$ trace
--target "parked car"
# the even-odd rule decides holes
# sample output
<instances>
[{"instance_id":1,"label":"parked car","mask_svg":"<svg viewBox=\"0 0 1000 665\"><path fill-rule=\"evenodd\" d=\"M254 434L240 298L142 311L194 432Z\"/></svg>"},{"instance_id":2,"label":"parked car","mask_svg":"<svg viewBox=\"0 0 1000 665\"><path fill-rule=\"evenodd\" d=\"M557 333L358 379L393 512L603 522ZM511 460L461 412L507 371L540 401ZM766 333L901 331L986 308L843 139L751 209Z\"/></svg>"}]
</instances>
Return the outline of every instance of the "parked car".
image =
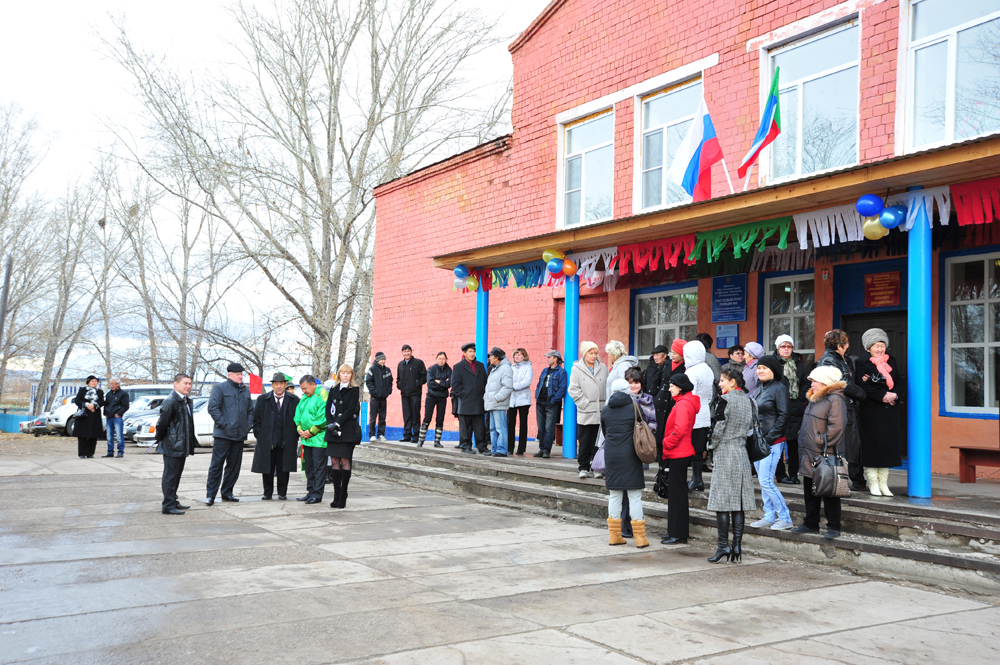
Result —
<instances>
[{"instance_id":1,"label":"parked car","mask_svg":"<svg viewBox=\"0 0 1000 665\"><path fill-rule=\"evenodd\" d=\"M211 447L213 440L212 434L214 427L214 423L207 409L209 399L206 397L198 397L193 399L193 410L196 439L196 445ZM155 427L158 416L158 412L155 416L147 416L137 419L134 424L134 441L138 446L147 447L155 443ZM245 445L255 445L255 439L251 431Z\"/></svg>"},{"instance_id":2,"label":"parked car","mask_svg":"<svg viewBox=\"0 0 1000 665\"><path fill-rule=\"evenodd\" d=\"M38 416L28 420L22 421L19 424L19 431L22 433L34 434L36 437L48 432L45 426L49 413L43 413Z\"/></svg>"},{"instance_id":3,"label":"parked car","mask_svg":"<svg viewBox=\"0 0 1000 665\"><path fill-rule=\"evenodd\" d=\"M46 422L46 427L49 431L63 434L70 437L74 436L74 417L79 408L72 402L76 395L69 395L62 399L57 407L53 409ZM158 396L162 398L170 394L173 389L172 384L141 384L122 388L130 398L130 412L142 403L147 405L149 401L140 403L140 398ZM102 413L102 427L104 424L104 417ZM124 416L128 415L128 411Z\"/></svg>"}]
</instances>

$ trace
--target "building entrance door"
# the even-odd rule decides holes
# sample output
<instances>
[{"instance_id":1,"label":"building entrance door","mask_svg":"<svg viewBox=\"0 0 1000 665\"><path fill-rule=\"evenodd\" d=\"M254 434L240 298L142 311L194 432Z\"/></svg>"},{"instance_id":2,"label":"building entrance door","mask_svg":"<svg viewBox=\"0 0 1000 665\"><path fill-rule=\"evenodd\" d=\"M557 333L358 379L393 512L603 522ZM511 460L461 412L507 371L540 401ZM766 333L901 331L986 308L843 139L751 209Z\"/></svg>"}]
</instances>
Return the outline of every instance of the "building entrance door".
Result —
<instances>
[{"instance_id":1,"label":"building entrance door","mask_svg":"<svg viewBox=\"0 0 1000 665\"><path fill-rule=\"evenodd\" d=\"M886 332L889 340L888 354L893 358L897 366L898 377L894 377L894 391L899 395L901 407L901 455L904 460L907 456L907 419L906 415L907 393L907 315L905 311L898 312L884 312L869 314L842 315L841 328L849 335L850 345L847 355L853 355L862 361L869 358L869 354L864 349L861 342L862 334L870 328L880 328ZM932 362L929 357L922 362Z\"/></svg>"}]
</instances>

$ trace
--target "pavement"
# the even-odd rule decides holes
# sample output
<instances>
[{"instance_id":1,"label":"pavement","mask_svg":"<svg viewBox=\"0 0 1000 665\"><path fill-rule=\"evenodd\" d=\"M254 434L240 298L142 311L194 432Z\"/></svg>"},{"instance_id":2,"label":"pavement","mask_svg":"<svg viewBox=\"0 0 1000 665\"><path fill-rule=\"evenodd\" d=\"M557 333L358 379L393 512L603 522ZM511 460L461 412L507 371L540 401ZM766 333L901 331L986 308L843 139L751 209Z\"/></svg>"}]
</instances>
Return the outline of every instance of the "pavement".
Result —
<instances>
[{"instance_id":1,"label":"pavement","mask_svg":"<svg viewBox=\"0 0 1000 665\"><path fill-rule=\"evenodd\" d=\"M599 664L674 663L774 664L995 663L1000 649L1000 602L994 596L946 593L921 585L878 581L807 563L746 557L743 564L708 564L705 542L664 548L656 538L650 548L610 547L602 525L359 476L353 477L346 511L291 501L260 502L260 476L249 472L251 453L248 449L236 493L243 501L207 507L202 502L209 455L203 452L188 460L180 490L181 500L194 506L185 516L163 516L159 509L160 458L129 447L123 459L78 460L72 439L0 434L0 663L364 663L373 665L551 663ZM305 493L301 473L293 475L289 497Z\"/></svg>"}]
</instances>

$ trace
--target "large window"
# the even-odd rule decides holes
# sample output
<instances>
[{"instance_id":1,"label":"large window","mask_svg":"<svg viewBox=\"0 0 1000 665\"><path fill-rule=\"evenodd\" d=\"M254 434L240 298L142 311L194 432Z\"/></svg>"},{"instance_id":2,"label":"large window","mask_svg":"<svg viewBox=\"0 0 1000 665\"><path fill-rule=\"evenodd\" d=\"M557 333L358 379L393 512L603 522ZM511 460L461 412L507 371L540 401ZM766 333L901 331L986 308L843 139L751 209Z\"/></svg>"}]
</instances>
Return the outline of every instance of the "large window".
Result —
<instances>
[{"instance_id":1,"label":"large window","mask_svg":"<svg viewBox=\"0 0 1000 665\"><path fill-rule=\"evenodd\" d=\"M654 347L661 344L669 348L675 337L689 341L693 340L698 333L697 320L698 301L696 288L690 289L664 292L636 296L636 347L642 367L645 368Z\"/></svg>"},{"instance_id":2,"label":"large window","mask_svg":"<svg viewBox=\"0 0 1000 665\"><path fill-rule=\"evenodd\" d=\"M642 209L646 209L692 201L684 188L666 180L666 174L679 146L689 129L694 115L697 111L703 90L701 80L687 82L651 95L642 100L642 120L641 167Z\"/></svg>"},{"instance_id":3,"label":"large window","mask_svg":"<svg viewBox=\"0 0 1000 665\"><path fill-rule=\"evenodd\" d=\"M613 213L613 157L614 115L610 111L594 117L587 118L565 127L564 196L564 226L610 219Z\"/></svg>"},{"instance_id":4,"label":"large window","mask_svg":"<svg viewBox=\"0 0 1000 665\"><path fill-rule=\"evenodd\" d=\"M794 350L807 359L807 365L815 359L815 338L814 315L815 310L814 279L811 275L767 279L765 283L765 339L762 344L768 351L772 348L775 340L780 334L790 334L794 341Z\"/></svg>"},{"instance_id":5,"label":"large window","mask_svg":"<svg viewBox=\"0 0 1000 665\"><path fill-rule=\"evenodd\" d=\"M908 137L909 146L913 148L953 142L1000 131L1000 0L919 0L911 4L910 25L912 84L909 91L910 119Z\"/></svg>"},{"instance_id":6,"label":"large window","mask_svg":"<svg viewBox=\"0 0 1000 665\"><path fill-rule=\"evenodd\" d=\"M779 97L782 132L770 147L770 174L772 179L790 178L858 163L859 26L853 21L822 33L769 50L770 68L762 84L767 91L775 68L779 66Z\"/></svg>"},{"instance_id":7,"label":"large window","mask_svg":"<svg viewBox=\"0 0 1000 665\"><path fill-rule=\"evenodd\" d=\"M946 383L947 407L954 411L1000 413L1000 252L972 257L958 257L946 260L946 287L947 303L945 329Z\"/></svg>"}]
</instances>

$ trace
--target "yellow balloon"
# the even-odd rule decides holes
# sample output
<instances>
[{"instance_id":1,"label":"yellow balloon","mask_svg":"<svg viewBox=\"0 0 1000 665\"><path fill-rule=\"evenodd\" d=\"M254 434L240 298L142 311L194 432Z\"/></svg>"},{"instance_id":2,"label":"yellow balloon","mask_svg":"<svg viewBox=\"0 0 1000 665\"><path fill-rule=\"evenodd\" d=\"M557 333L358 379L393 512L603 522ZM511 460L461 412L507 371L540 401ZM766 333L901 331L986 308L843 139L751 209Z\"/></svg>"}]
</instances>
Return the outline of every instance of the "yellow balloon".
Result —
<instances>
[{"instance_id":1,"label":"yellow balloon","mask_svg":"<svg viewBox=\"0 0 1000 665\"><path fill-rule=\"evenodd\" d=\"M479 286L479 281L477 277L470 275L467 279L467 288L471 291L476 291Z\"/></svg>"},{"instance_id":2,"label":"yellow balloon","mask_svg":"<svg viewBox=\"0 0 1000 665\"><path fill-rule=\"evenodd\" d=\"M865 237L870 240L877 240L883 237L888 233L888 229L881 225L877 217L870 217L865 220L863 227L863 233Z\"/></svg>"},{"instance_id":3,"label":"yellow balloon","mask_svg":"<svg viewBox=\"0 0 1000 665\"><path fill-rule=\"evenodd\" d=\"M559 250L555 249L548 249L543 252L542 256L543 260L547 263L554 258L565 258L565 253Z\"/></svg>"}]
</instances>

